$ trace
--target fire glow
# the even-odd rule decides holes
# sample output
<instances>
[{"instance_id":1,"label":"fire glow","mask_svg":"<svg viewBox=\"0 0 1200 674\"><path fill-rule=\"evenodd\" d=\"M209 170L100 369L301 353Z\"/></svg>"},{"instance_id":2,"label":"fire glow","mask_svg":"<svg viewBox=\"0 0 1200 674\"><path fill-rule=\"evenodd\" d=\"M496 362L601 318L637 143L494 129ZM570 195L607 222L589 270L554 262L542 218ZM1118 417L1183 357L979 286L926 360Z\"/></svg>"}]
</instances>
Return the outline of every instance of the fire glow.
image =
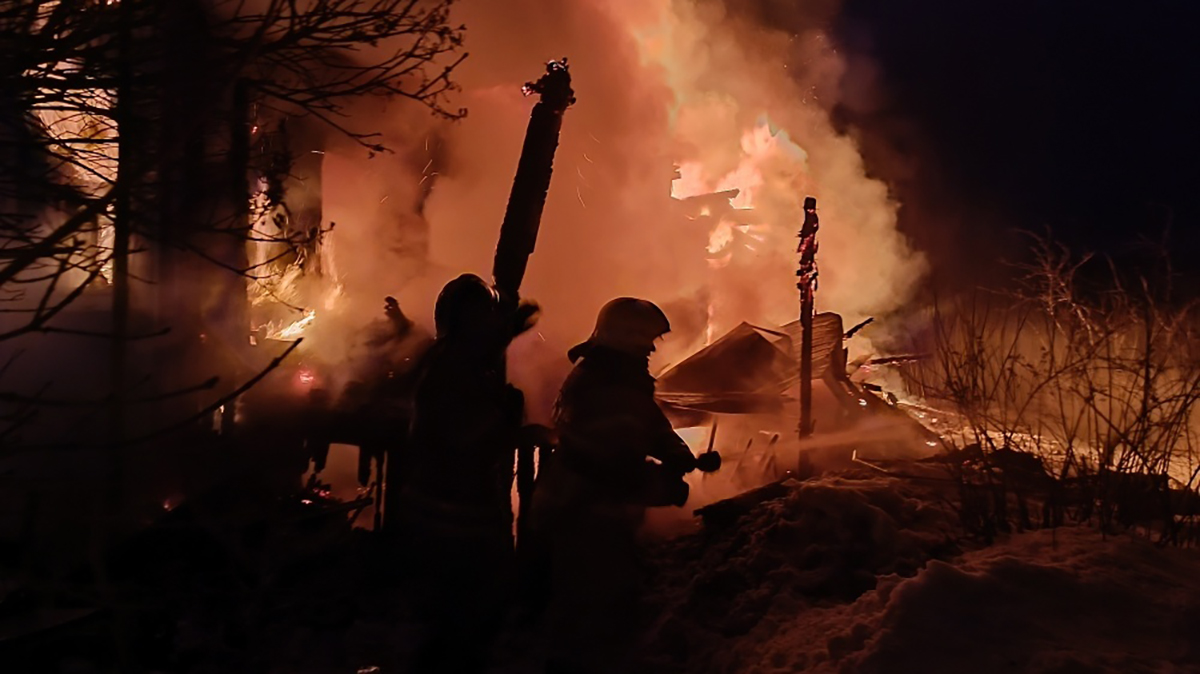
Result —
<instances>
[{"instance_id":1,"label":"fire glow","mask_svg":"<svg viewBox=\"0 0 1200 674\"><path fill-rule=\"evenodd\" d=\"M306 390L312 388L316 381L315 373L311 369L303 368L297 372L296 381L299 388Z\"/></svg>"},{"instance_id":2,"label":"fire glow","mask_svg":"<svg viewBox=\"0 0 1200 674\"><path fill-rule=\"evenodd\" d=\"M283 328L273 335L272 338L283 340L295 340L302 336L307 328L316 320L316 314L315 310L310 310L302 318Z\"/></svg>"},{"instance_id":3,"label":"fire glow","mask_svg":"<svg viewBox=\"0 0 1200 674\"><path fill-rule=\"evenodd\" d=\"M672 184L672 198L681 201L696 197L725 198L729 206L715 209L708 205L701 207L693 219L710 227L706 249L710 273L705 336L705 344L711 343L715 333L744 320L766 321L766 317L746 314L740 303L720 299L745 292L740 276L730 278L720 272L741 260L739 267L756 267L763 264L790 264L789 251L784 243L797 225L794 221L767 221L755 210L759 203L776 204L794 202L807 179L806 152L791 140L787 133L771 124L765 115L742 134L738 146L736 166L724 173L702 160L685 161L678 167L678 176ZM785 176L791 178L767 180L763 171L780 172L780 166L786 167Z\"/></svg>"},{"instance_id":4,"label":"fire glow","mask_svg":"<svg viewBox=\"0 0 1200 674\"><path fill-rule=\"evenodd\" d=\"M920 276L922 263L895 230L895 208L885 185L867 176L854 141L840 136L828 119L842 58L815 32L795 37L706 11L720 9L687 0L565 0L549 18L530 0L507 3L464 2L455 6L455 20L470 26L473 55L458 73L468 117L450 125L372 116L361 121L398 148L396 154L365 162L342 148L326 147L322 188L324 218L339 223L331 235L339 265L354 272L346 287L352 306L375 307L380 297L396 295L406 313L427 326L437 288L455 272L487 270L493 254L496 220L511 184L530 103L519 91L531 64L564 54L589 72L577 75L578 113L565 121L538 244L522 294L543 305L542 331L552 348L567 348L591 329L596 309L613 296L639 295L689 314L659 356L671 360L700 345L706 331L718 336L743 321L778 326L796 319L795 251L804 195L817 196L830 225L821 256L830 271L822 281L820 310L840 311L849 323L897 308ZM673 201L728 188L739 190L731 201L693 202L688 223ZM513 40L513 18L526 12L546 19L520 28L522 39ZM320 307L309 299L292 303ZM672 165L680 170L672 186Z\"/></svg>"}]
</instances>

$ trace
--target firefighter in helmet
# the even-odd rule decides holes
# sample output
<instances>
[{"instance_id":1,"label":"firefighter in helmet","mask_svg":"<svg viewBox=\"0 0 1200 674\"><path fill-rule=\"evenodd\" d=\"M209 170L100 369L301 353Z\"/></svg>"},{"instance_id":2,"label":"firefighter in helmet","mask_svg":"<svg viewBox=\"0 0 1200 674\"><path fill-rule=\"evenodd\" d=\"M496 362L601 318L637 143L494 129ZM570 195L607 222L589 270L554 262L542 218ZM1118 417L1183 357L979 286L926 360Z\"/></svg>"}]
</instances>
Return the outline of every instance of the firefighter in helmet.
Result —
<instances>
[{"instance_id":1,"label":"firefighter in helmet","mask_svg":"<svg viewBox=\"0 0 1200 674\"><path fill-rule=\"evenodd\" d=\"M480 277L466 274L446 284L435 304L436 340L426 355L413 403L413 418L405 463L400 517L418 603L430 628L429 637L418 650L418 672L469 672L485 670L489 648L503 616L513 551L510 493L513 477L514 452L523 414L523 395L506 381L504 354L510 341L533 324L537 305L507 301Z\"/></svg>"},{"instance_id":2,"label":"firefighter in helmet","mask_svg":"<svg viewBox=\"0 0 1200 674\"><path fill-rule=\"evenodd\" d=\"M618 298L601 308L592 337L567 353L575 366L563 385L554 415L560 445L543 464L534 498L534 514L539 534L548 540L552 642L549 672L623 672L637 638L637 600L641 588L636 535L648 506L683 505L689 492L682 476L696 468L714 469L715 455L698 460L674 430L655 401L655 381L649 372L649 358L657 340L671 329L665 314L654 304L642 299Z\"/></svg>"}]
</instances>

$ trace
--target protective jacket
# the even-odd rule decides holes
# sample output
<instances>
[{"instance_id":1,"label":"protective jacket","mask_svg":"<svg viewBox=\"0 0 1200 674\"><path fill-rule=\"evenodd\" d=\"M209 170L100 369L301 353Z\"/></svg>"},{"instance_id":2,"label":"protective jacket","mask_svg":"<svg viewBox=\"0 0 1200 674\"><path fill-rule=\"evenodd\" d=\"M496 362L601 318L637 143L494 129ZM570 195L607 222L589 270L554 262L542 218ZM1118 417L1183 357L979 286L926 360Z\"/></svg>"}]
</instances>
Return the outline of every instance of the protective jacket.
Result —
<instances>
[{"instance_id":1,"label":"protective jacket","mask_svg":"<svg viewBox=\"0 0 1200 674\"><path fill-rule=\"evenodd\" d=\"M439 341L427 355L427 362L414 398L414 416L406 465L406 492L410 514L420 519L435 519L450 527L508 528L511 523L510 491L512 482L514 450L524 403L520 391L507 384L503 368L503 351L489 357L458 351L453 343Z\"/></svg>"},{"instance_id":2,"label":"protective jacket","mask_svg":"<svg viewBox=\"0 0 1200 674\"><path fill-rule=\"evenodd\" d=\"M511 491L515 450L524 405L520 392L506 383L503 354L512 335L507 326L483 325L473 332L441 334L425 358L413 403L413 419L404 465L400 505L411 595L418 612L427 624L428 637L418 646L414 671L463 674L485 671L490 645L499 629L512 584L510 580L513 553Z\"/></svg>"},{"instance_id":3,"label":"protective jacket","mask_svg":"<svg viewBox=\"0 0 1200 674\"><path fill-rule=\"evenodd\" d=\"M563 385L554 416L560 445L542 465L534 495L534 517L536 533L546 541L547 556L544 565L549 571L550 663L566 672L624 672L636 646L639 624L638 602L643 582L636 535L647 505L681 505L688 495L682 476L695 467L695 458L659 408L654 397L655 382L648 370L647 358L590 341L573 349L569 356L578 363Z\"/></svg>"},{"instance_id":4,"label":"protective jacket","mask_svg":"<svg viewBox=\"0 0 1200 674\"><path fill-rule=\"evenodd\" d=\"M646 359L606 347L586 343L572 350L571 357L579 362L564 383L555 412L555 422L560 444L546 466L545 480L539 480L538 490L546 489L550 507L596 504L643 506L676 504L679 489L686 499L686 487L681 477L695 467L695 457L674 430L654 399L655 380L649 373Z\"/></svg>"}]
</instances>

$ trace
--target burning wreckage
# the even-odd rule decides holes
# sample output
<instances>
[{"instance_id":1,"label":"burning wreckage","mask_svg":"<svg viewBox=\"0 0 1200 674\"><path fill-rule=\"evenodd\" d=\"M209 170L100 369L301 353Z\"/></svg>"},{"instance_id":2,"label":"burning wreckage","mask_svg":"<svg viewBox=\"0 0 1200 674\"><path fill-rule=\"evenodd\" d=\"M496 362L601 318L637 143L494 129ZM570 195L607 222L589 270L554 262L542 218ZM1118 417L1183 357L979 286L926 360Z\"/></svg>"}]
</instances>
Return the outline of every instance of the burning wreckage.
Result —
<instances>
[{"instance_id":1,"label":"burning wreckage","mask_svg":"<svg viewBox=\"0 0 1200 674\"><path fill-rule=\"evenodd\" d=\"M247 135L221 140L233 149L231 160L250 167L249 184L218 191L223 208L246 217L251 225L247 253L221 252L233 260L245 253L248 268L261 271L250 279L246 306L226 306L222 299L243 294L226 279L203 282L217 289L172 337L200 336L178 348L177 360L191 364L167 383L203 381L202 366L221 371L224 380L249 382L235 390L219 384L216 405L198 391L171 397L169 416L204 416L203 423L219 433L237 434L262 447L285 447L296 465L312 466L313 485L318 485L332 448L357 448L354 473L356 502L385 502L384 484L400 482L399 463L386 458L401 451L410 418L409 400L421 355L431 341L389 296L381 316L362 337L351 376L323 361L319 352L296 348L345 299L321 211L322 148L297 151L291 138L302 120L288 120L269 128L238 90L226 105L244 118ZM782 325L740 324L717 336L711 301L703 347L658 374L658 401L697 454L707 448L723 451L730 483L720 490L707 488L713 479L693 477L691 506L705 506L712 500L822 466L860 464L874 456L918 458L944 448L939 429L925 427L921 409L899 404L896 395L852 377L845 344L862 326L847 331L837 313L816 313L818 205L812 197L806 199L796 250L799 319ZM544 78L526 87L526 93L541 96L530 119L494 260L493 278L500 295L515 299L537 236L564 110L573 102L569 86L556 88L556 77L566 77L566 63L553 62ZM674 198L678 214L709 232L708 265L715 275L737 262L741 251L766 246L766 224L737 187L708 192L693 185ZM171 316L179 310L178 291L162 290L152 300L157 314ZM536 463L528 447L521 454L519 484L528 496ZM164 204L182 221L188 221L187 204ZM152 268L169 269L169 251L161 251ZM251 316L250 334L230 317ZM687 183L687 167L674 177ZM111 235L111 225L102 225L102 236Z\"/></svg>"},{"instance_id":2,"label":"burning wreckage","mask_svg":"<svg viewBox=\"0 0 1200 674\"><path fill-rule=\"evenodd\" d=\"M343 484L340 493L374 512L375 527L386 521L385 485L400 483L400 456L411 415L409 406L421 356L432 342L403 311L394 297L386 297L382 316L364 333L349 382L317 353L296 351L297 344L320 322L319 313L335 308L343 292L325 250L328 230L321 229L320 197L310 185L319 182L319 153L291 158L286 123L272 133L253 127L256 155L261 158L251 212L252 228L262 241L253 245L252 264L273 270L251 286L250 312L254 319L249 351L220 347L222 339L209 340L240 371L274 370L271 376L216 409L213 429L261 438L262 444L289 445L308 458L309 489L329 490L321 481L332 449L355 452L352 486ZM861 465L872 456L921 458L942 448L942 439L898 404L896 395L852 378L845 344L870 320L847 331L838 313L814 313L818 274L816 200L808 197L799 234L797 281L800 319L783 325L765 326L743 322L717 337L710 319L703 347L658 374L658 402L696 453L719 448L726 457L727 484L716 490L707 476L692 476L689 507L699 508L727 496L821 468ZM496 251L492 275L501 297L516 298L534 244L548 188L563 111L573 102L565 60L551 63L542 79L524 88L542 99L533 109ZM762 245L761 224L752 208L738 207L738 188L672 198L681 216L709 229L708 266L718 272L742 249ZM519 452L517 481L522 502L528 503L537 463L532 445ZM300 297L320 296L318 310L299 307ZM884 365L904 357L873 360Z\"/></svg>"},{"instance_id":3,"label":"burning wreckage","mask_svg":"<svg viewBox=\"0 0 1200 674\"><path fill-rule=\"evenodd\" d=\"M399 499L400 486L411 480L413 399L433 342L391 296L351 350L350 362L327 363L320 340L348 301L321 199L325 146L298 141L306 119L256 107L241 82L212 102L224 121L207 124L188 108L189 96L164 96L162 119L120 140L121 160L162 182L133 201L150 233L132 239L138 254L105 265L60 326L95 337L109 310L86 306L128 304L112 361L128 370L129 400L108 400L118 441L106 443L115 475L106 475L109 509L147 500L114 547L115 582L175 598L173 582L218 578L196 595L249 578L251 591L233 597L234 613L293 614L292 598L323 584L308 567L354 580L369 554L354 554L397 539L352 531L360 520L389 535L410 502ZM864 361L850 362L847 347L869 320L848 329L837 313L817 311L819 224L816 198L795 199L810 185L791 170L768 176L774 196L787 191L785 216L754 210L772 200L750 196L764 181L753 161L712 182L694 162L683 162L670 186L673 214L707 237L706 287L698 295L708 318L683 355L656 374L656 403L698 460L682 495L675 489L663 501L697 514L714 540L741 526L748 535L781 531L778 504L802 513L775 543L807 548L772 567L769 582L786 579L790 563L819 556L821 536L840 541L883 511L852 499L822 499L845 474L871 475L875 500L894 503L894 477L948 485L963 504L957 514L970 528L973 506L1015 499L1023 522L1032 519L1025 499L1091 504L1106 497L1002 439L989 449L961 441L965 422L933 407L936 396L911 397L866 380ZM548 63L543 77L523 91L536 96L495 251L489 292L514 323L531 317L520 293L541 222L565 113L575 100L565 59ZM551 429L527 426L513 436L509 479L518 545L524 542L540 461L556 450ZM24 480L5 496L25 507L0 509L5 538L30 541L34 523L76 522L55 510L78 509L78 493L47 499L34 480ZM1101 489L1123 489L1134 497L1118 503L1118 519L1163 514L1151 500L1167 494L1172 515L1195 515L1195 494L1172 488L1161 475L1118 475ZM97 399L122 387L87 389L105 362L86 351L55 346L65 334L48 334L30 353L80 383L77 400ZM766 279L763 251L790 277L792 228L799 229L794 286L771 282L771 310L744 307L731 271ZM95 246L130 247L126 204L92 212ZM115 137L98 132L102 166L75 187L94 199L115 181ZM82 426L51 413L28 424L28 436L56 448ZM676 580L690 592L707 573L717 594L742 586L719 568L684 568ZM5 589L0 596L0 648L33 632L11 632L22 597ZM763 117L742 139L743 158L786 141ZM336 590L307 605L316 624L346 621L346 603ZM172 452L123 452L122 438L166 440ZM49 618L49 627L97 615L96 601ZM811 592L867 587L852 573L845 583L809 578ZM214 629L244 643L267 633L231 622ZM905 369L918 355L865 360L865 365ZM178 477L162 481L151 464L169 453ZM212 607L174 607L193 628ZM64 120L50 116L40 120L49 136L69 131ZM82 473L101 463L88 458L51 468ZM890 572L900 551L891 549L869 576ZM431 157L416 191L431 189L437 169ZM747 550L743 562L756 573L763 568L757 550ZM286 550L286 563L272 568L271 545ZM129 296L128 278L137 275L151 280ZM823 479L804 479L829 468L850 469ZM507 365L501 357L490 374L504 381ZM215 221L236 225L211 236ZM87 101L101 112L113 100Z\"/></svg>"},{"instance_id":4,"label":"burning wreckage","mask_svg":"<svg viewBox=\"0 0 1200 674\"><path fill-rule=\"evenodd\" d=\"M688 478L693 491L687 505L701 508L718 498L793 476L799 471L811 474L814 461L823 468L847 465L877 449L878 455L921 457L940 445L939 438L893 404L896 399L873 385L854 383L849 374L845 344L863 325L846 332L839 314L814 312L818 220L815 198L805 200L806 217L800 231L798 282L801 319L771 328L743 322L715 340L711 320L705 336L707 345L658 374L658 402L697 454L719 448L728 458L729 484L718 490L706 489L707 475ZM310 355L283 361L276 376L241 397L224 418L277 439L289 436L311 459L309 488L318 487L332 447L357 452L355 478L360 504L376 503L374 526L386 521L385 485L402 481L399 460L411 413L409 405L421 355L432 342L405 315L394 298L387 297L382 318L372 325L364 340L365 357L339 396L334 394L335 379L328 367ZM542 99L533 109L495 255L493 278L501 297L516 298L533 247L549 183L562 112L573 102L565 60L551 63L543 79L525 86L525 94L539 94ZM710 229L709 267L720 270L742 246L760 243L753 209L734 207L739 190L733 189L673 199L682 216ZM301 310L301 317L286 325L279 318L262 324L251 337L258 351L274 359L286 354L317 320L316 310ZM320 231L309 227L313 249L305 259L291 260L274 288L261 294L259 304L278 317L280 302L270 298L288 295L288 281L303 284L310 274L321 275ZM526 446L518 452L516 484L520 502L529 504L538 447ZM275 215L262 219L283 231L292 220L284 190L279 193ZM325 301L335 303L340 290L336 285ZM355 493L344 484L342 494Z\"/></svg>"},{"instance_id":5,"label":"burning wreckage","mask_svg":"<svg viewBox=\"0 0 1200 674\"><path fill-rule=\"evenodd\" d=\"M1006 486L1021 482L1026 495L1050 497L1054 489L1046 467L1032 455L1005 447L985 457L979 447L953 450L940 434L952 415L901 402L898 396L857 376L864 362L849 363L847 345L870 320L847 329L840 314L814 311L817 286L817 201L806 198L797 251L798 319L775 326L741 322L717 336L710 305L703 346L657 373L656 401L696 456L722 457L710 470L688 474L686 496L672 502L697 515L716 539L738 526L769 528L773 516L763 502L800 502L831 487L826 481L792 482L828 469L859 469L884 478L909 477L916 481L959 481L962 486L997 471ZM285 464L278 493L291 493L291 503L250 498L256 519L250 529L298 527L302 560L319 558L323 547L350 546L343 530L360 519L388 534L405 509L397 487L404 483L412 399L422 357L432 342L390 297L385 298L382 314L362 338L362 357L348 383L316 353L298 350L300 342L342 298L336 270L325 263L319 199L304 195L303 181L292 185L264 170L250 218L263 241L252 244L252 264L276 271L251 287L249 312L255 319L247 346L222 337L237 331L204 329L193 356L202 363L225 363L224 371L262 373L198 413L212 431L263 449L263 463ZM546 75L525 90L540 97L532 112L493 262L493 286L508 312L518 316L520 290L539 229L563 115L574 100L565 59L548 63ZM173 560L182 545L207 567L236 566L220 558L210 533L193 526L201 507L172 495L161 501L165 515L153 531L133 539L120 561L125 572L160 581L159 559ZM739 192L734 189L693 195L675 200L684 217L710 229L709 266L717 273L743 249L761 245L753 210L733 206ZM527 429L513 449L517 542L523 541L541 453L555 451L546 429ZM95 610L72 610L53 614L39 631L51 631L96 616ZM1178 514L1197 512L1194 495L1175 493ZM919 355L867 360L873 366L903 366ZM287 146L281 135L260 134L260 149ZM857 576L841 585L823 580L818 585L861 590ZM935 455L949 466L926 470L920 461ZM0 647L30 635L0 631ZM1151 497L1164 491L1158 483L1135 487ZM831 524L809 521L816 541ZM304 493L295 496L296 476L309 475ZM318 296L317 309L302 307L300 298ZM818 514L829 505L815 501L804 506ZM674 581L691 588L690 570ZM333 470L337 462L351 465L350 471ZM1077 488L1070 498L1089 498ZM302 163L298 171L320 171Z\"/></svg>"}]
</instances>

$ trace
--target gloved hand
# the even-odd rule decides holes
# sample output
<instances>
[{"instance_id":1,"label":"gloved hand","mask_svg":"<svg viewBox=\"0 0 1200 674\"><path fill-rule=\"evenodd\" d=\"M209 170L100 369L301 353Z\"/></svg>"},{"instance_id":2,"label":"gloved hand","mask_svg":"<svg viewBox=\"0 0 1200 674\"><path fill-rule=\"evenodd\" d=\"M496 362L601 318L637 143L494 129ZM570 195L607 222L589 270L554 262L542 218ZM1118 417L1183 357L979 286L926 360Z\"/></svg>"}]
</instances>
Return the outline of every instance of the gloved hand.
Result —
<instances>
[{"instance_id":1,"label":"gloved hand","mask_svg":"<svg viewBox=\"0 0 1200 674\"><path fill-rule=\"evenodd\" d=\"M721 457L719 453L715 451L706 451L698 456L696 460L696 468L702 472L709 473L717 471L721 466Z\"/></svg>"},{"instance_id":2,"label":"gloved hand","mask_svg":"<svg viewBox=\"0 0 1200 674\"><path fill-rule=\"evenodd\" d=\"M513 314L513 320L511 336L515 338L532 328L537 322L540 316L540 305L533 301L529 300L521 300L518 305Z\"/></svg>"},{"instance_id":3,"label":"gloved hand","mask_svg":"<svg viewBox=\"0 0 1200 674\"><path fill-rule=\"evenodd\" d=\"M385 298L384 312L387 319L394 325L396 330L401 333L406 333L412 326L412 322L402 311L397 300L393 297L389 296Z\"/></svg>"}]
</instances>

